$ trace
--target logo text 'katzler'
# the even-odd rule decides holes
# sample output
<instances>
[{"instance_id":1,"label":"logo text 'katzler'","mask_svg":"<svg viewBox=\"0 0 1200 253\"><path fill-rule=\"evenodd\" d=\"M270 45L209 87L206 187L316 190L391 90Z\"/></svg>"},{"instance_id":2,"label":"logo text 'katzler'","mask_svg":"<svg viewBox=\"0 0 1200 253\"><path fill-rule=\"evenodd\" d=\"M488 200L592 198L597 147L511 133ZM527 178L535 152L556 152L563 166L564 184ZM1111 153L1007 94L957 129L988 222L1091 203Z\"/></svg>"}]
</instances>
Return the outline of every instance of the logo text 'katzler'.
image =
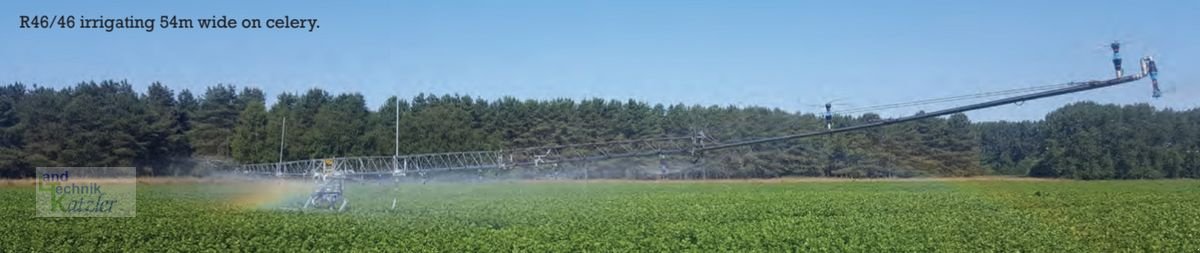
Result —
<instances>
[{"instance_id":1,"label":"logo text 'katzler'","mask_svg":"<svg viewBox=\"0 0 1200 253\"><path fill-rule=\"evenodd\" d=\"M111 168L107 167L95 168L37 168L36 181L38 217L133 217L136 210L136 180L134 168L122 167Z\"/></svg>"}]
</instances>

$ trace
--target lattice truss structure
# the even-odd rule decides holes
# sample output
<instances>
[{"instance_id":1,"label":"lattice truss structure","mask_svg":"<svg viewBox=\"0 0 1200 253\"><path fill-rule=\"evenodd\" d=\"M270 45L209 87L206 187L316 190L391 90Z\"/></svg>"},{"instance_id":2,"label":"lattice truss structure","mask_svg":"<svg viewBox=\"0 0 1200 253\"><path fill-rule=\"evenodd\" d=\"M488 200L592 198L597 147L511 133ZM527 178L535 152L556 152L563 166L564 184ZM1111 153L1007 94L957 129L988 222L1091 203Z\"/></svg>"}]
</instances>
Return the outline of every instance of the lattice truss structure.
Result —
<instances>
[{"instance_id":1,"label":"lattice truss structure","mask_svg":"<svg viewBox=\"0 0 1200 253\"><path fill-rule=\"evenodd\" d=\"M265 163L241 165L236 169L236 173L260 176L295 177L318 177L334 173L346 175L377 176L404 176L414 173L439 172L461 170L506 169L521 167L543 167L621 158L692 154L708 146L721 144L714 139L701 133L694 136L657 138L524 148L507 150L437 153L392 156L346 157L291 161L279 163Z\"/></svg>"}]
</instances>

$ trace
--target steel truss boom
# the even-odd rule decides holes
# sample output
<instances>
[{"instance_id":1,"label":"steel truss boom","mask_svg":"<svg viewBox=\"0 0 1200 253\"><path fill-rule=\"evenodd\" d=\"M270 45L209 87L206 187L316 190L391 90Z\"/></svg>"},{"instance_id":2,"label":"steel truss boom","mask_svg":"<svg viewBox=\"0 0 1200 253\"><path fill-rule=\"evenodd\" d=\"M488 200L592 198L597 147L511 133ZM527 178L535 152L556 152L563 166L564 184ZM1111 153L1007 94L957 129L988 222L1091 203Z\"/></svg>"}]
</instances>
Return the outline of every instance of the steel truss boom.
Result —
<instances>
[{"instance_id":1,"label":"steel truss boom","mask_svg":"<svg viewBox=\"0 0 1200 253\"><path fill-rule=\"evenodd\" d=\"M248 164L240 166L238 172L247 174L284 176L288 177L309 176L316 176L325 171L337 171L347 175L383 175L402 176L413 173L467 170L498 169L520 167L556 166L563 163L571 163L685 152L716 143L716 141L701 134L696 136L657 138L537 147L508 150L436 153L395 156L345 157L326 159L315 159L275 163Z\"/></svg>"},{"instance_id":2,"label":"steel truss boom","mask_svg":"<svg viewBox=\"0 0 1200 253\"><path fill-rule=\"evenodd\" d=\"M827 130L725 143L720 143L700 133L695 136L658 138L539 147L505 150L420 154L396 156L350 157L242 165L237 170L241 173L261 175L290 176L315 176L324 171L337 171L347 175L403 176L409 173L468 170L501 169L519 167L556 166L563 163L574 163L623 158L689 154L694 155L709 151L826 135L884 126L1033 100L1113 86L1138 80L1148 75L1144 69L1142 73L1105 80L1068 83L1065 87L1046 91L994 100L910 116Z\"/></svg>"}]
</instances>

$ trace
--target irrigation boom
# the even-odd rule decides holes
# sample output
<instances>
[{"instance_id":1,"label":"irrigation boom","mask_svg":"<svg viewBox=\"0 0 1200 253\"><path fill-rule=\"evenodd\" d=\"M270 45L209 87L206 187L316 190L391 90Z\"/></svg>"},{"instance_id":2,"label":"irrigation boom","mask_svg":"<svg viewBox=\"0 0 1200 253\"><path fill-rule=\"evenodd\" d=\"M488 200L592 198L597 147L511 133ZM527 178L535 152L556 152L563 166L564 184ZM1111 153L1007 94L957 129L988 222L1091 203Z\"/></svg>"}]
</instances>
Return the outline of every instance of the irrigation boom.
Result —
<instances>
[{"instance_id":1,"label":"irrigation boom","mask_svg":"<svg viewBox=\"0 0 1200 253\"><path fill-rule=\"evenodd\" d=\"M818 136L885 126L889 125L971 111L1043 98L1079 92L1122 84L1135 81L1144 78L1143 73L1132 76L1125 76L1103 81L1071 82L1068 87L1030 94L1005 98L979 103L956 107L925 113L852 126L820 131L743 141L698 148L697 151L715 150L757 144Z\"/></svg>"},{"instance_id":2,"label":"irrigation boom","mask_svg":"<svg viewBox=\"0 0 1200 253\"><path fill-rule=\"evenodd\" d=\"M819 136L873 128L1027 101L1113 86L1136 81L1148 76L1155 77L1156 69L1147 65L1153 66L1153 59L1143 58L1142 71L1134 75L1119 76L1114 79L1067 83L1059 88L1023 95L1009 97L909 116L826 130L724 143L719 142L701 133L694 136L657 138L525 148L504 150L361 157L346 157L327 159L317 159L271 163L241 165L236 170L240 173L264 176L289 177L317 177L335 172L343 176L406 176L412 173L419 173L464 170L504 169L518 167L556 166L560 164L586 162L623 158L674 155L694 155L709 151Z\"/></svg>"}]
</instances>

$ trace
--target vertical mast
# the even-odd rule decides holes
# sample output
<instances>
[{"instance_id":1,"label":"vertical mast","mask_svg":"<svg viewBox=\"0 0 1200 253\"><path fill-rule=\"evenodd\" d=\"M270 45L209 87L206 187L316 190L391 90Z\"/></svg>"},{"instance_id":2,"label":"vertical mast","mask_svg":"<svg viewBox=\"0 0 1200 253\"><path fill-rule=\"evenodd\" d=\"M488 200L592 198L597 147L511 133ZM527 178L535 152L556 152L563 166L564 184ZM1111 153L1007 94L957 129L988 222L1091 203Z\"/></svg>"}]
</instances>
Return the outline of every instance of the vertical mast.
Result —
<instances>
[{"instance_id":1,"label":"vertical mast","mask_svg":"<svg viewBox=\"0 0 1200 253\"><path fill-rule=\"evenodd\" d=\"M395 150L394 152L394 156L398 156L399 154L398 150L399 150L398 140L399 136L399 98L400 97L396 96L395 101L395 135L395 141L394 146Z\"/></svg>"},{"instance_id":2,"label":"vertical mast","mask_svg":"<svg viewBox=\"0 0 1200 253\"><path fill-rule=\"evenodd\" d=\"M284 117L283 120L281 128L280 150L279 151L279 166L281 167L277 167L277 173L282 173L283 154L284 150L285 143L284 139L286 134L286 117Z\"/></svg>"}]
</instances>

